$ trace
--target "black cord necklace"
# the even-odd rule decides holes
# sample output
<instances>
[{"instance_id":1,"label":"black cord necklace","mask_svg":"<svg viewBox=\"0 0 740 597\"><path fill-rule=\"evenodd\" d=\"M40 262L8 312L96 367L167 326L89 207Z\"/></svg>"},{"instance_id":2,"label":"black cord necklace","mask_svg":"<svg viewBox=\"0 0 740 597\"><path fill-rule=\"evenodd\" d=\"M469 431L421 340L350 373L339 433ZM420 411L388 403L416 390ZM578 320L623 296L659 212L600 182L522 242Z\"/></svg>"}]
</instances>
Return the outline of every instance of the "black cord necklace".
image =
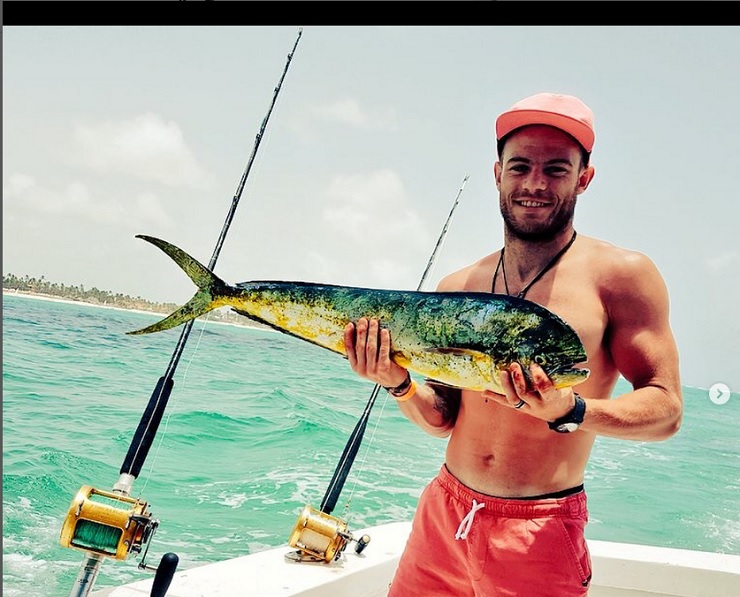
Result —
<instances>
[{"instance_id":1,"label":"black cord necklace","mask_svg":"<svg viewBox=\"0 0 740 597\"><path fill-rule=\"evenodd\" d=\"M526 294L530 289L547 271L553 267L556 263L567 251L571 247L575 240L577 235L575 229L570 240L542 269L516 296L519 298L524 298ZM502 272L506 294L510 295L505 269L504 260L504 248L502 248L497 266L493 277L492 288L492 292L495 292L495 285L499 270L503 271Z\"/></svg>"}]
</instances>

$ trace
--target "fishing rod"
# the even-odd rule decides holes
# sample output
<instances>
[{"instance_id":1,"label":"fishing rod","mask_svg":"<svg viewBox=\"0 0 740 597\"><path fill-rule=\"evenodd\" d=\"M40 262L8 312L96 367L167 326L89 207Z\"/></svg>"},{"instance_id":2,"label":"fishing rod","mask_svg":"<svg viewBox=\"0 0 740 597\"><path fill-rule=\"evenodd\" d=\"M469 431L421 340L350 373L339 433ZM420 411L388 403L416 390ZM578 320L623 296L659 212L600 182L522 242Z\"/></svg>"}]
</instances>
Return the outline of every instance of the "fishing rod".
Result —
<instances>
[{"instance_id":1,"label":"fishing rod","mask_svg":"<svg viewBox=\"0 0 740 597\"><path fill-rule=\"evenodd\" d=\"M366 535L357 540L348 532L346 522L330 515L335 507L362 442L371 411L382 386L375 384L363 411L348 440L322 500L318 511L308 505L303 508L289 539L289 545L298 548L298 552L285 556L299 561L306 560L323 560L328 562L339 557L349 541L356 540L355 552L360 553L371 539ZM465 175L435 246L417 287L417 291L422 290L444 239L469 175Z\"/></svg>"},{"instance_id":2,"label":"fishing rod","mask_svg":"<svg viewBox=\"0 0 740 597\"><path fill-rule=\"evenodd\" d=\"M348 441L319 508L321 511L330 514L335 507L362 440L371 409L382 386L375 384L365 408ZM435 260L442 243L446 235L450 223L469 175L466 175L463 180L439 237L418 285L417 291L422 289Z\"/></svg>"},{"instance_id":3,"label":"fishing rod","mask_svg":"<svg viewBox=\"0 0 740 597\"><path fill-rule=\"evenodd\" d=\"M174 385L173 377L194 323L193 319L185 324L164 375L160 377L141 418L119 472L119 478L110 493L84 485L73 500L62 529L60 539L63 546L85 550L86 556L69 597L84 597L90 594L104 557L114 557L122 561L130 553L141 553L141 547L151 539L159 523L151 518L146 502L130 497L134 480L139 476L156 434ZM288 56L267 112L262 122L246 167L242 175L208 265L208 269L213 271L234 216L266 128L302 34L301 28ZM144 561L148 550L148 544L138 568L156 571L151 597L164 597L179 560L177 554L169 553L164 555L158 567L147 566ZM125 503L130 509L119 509Z\"/></svg>"}]
</instances>

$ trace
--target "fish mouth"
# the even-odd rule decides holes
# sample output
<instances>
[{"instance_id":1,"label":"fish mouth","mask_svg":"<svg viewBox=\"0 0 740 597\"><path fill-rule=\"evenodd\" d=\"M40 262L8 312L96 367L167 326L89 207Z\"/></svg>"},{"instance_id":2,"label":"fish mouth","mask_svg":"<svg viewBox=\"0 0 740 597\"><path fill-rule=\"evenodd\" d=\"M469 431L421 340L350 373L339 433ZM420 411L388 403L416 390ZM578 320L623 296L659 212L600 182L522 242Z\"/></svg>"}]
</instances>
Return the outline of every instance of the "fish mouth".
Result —
<instances>
[{"instance_id":1,"label":"fish mouth","mask_svg":"<svg viewBox=\"0 0 740 597\"><path fill-rule=\"evenodd\" d=\"M580 384L588 378L591 370L583 368L577 368L570 366L562 366L550 372L549 376L556 388L560 389L561 388L573 386Z\"/></svg>"}]
</instances>

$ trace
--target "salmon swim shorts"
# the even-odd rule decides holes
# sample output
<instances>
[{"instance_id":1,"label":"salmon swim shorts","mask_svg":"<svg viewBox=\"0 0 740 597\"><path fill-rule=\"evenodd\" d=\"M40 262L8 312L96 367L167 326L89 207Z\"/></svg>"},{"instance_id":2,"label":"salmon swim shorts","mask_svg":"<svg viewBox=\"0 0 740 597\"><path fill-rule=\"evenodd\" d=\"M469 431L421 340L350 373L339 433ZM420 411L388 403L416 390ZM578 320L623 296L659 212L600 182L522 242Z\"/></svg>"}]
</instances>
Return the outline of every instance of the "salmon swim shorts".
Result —
<instances>
[{"instance_id":1,"label":"salmon swim shorts","mask_svg":"<svg viewBox=\"0 0 740 597\"><path fill-rule=\"evenodd\" d=\"M515 499L499 498L476 492L461 483L443 465L438 476L425 488L420 497L409 538L390 587L388 597L581 597L587 596L591 575L591 560L584 534L588 518L586 494L582 487L551 496Z\"/></svg>"}]
</instances>

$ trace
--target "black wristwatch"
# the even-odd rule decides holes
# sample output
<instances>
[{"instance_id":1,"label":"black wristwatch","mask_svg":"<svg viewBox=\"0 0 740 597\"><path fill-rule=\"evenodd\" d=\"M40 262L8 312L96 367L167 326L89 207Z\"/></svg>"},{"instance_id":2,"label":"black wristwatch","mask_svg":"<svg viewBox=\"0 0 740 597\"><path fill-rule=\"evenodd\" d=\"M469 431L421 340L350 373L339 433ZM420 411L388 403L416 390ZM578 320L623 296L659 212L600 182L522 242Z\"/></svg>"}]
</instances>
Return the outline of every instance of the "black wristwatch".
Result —
<instances>
[{"instance_id":1,"label":"black wristwatch","mask_svg":"<svg viewBox=\"0 0 740 597\"><path fill-rule=\"evenodd\" d=\"M574 393L575 403L574 407L570 413L554 421L548 423L549 428L559 433L570 433L576 431L580 426L584 419L586 407L585 401L578 394Z\"/></svg>"}]
</instances>

